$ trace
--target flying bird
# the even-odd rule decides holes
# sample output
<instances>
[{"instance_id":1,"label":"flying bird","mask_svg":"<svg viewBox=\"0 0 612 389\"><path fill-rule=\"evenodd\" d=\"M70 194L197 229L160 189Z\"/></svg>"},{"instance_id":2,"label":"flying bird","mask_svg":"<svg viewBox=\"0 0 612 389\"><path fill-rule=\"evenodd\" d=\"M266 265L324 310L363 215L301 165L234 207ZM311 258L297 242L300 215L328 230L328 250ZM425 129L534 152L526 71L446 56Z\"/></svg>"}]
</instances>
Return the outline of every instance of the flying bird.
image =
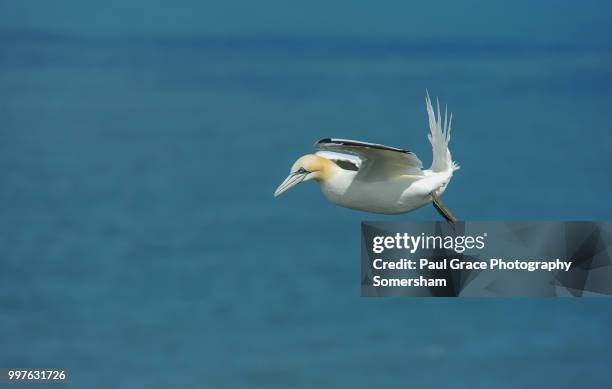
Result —
<instances>
[{"instance_id":1,"label":"flying bird","mask_svg":"<svg viewBox=\"0 0 612 389\"><path fill-rule=\"evenodd\" d=\"M454 229L456 225L457 220L441 201L440 196L445 190L458 166L452 159L448 146L450 139L452 117L445 108L443 122L441 116L439 102L436 100L437 110L435 114L428 92L425 99L430 131L428 137L432 146L433 160L431 167L424 170L422 163L414 153L403 149L372 143L344 139L328 138L322 139L315 143L316 153L302 156L293 165L288 176L275 191L274 196L278 196L299 183L312 180L319 182L322 191L329 201L340 206L357 210L380 214L399 214L406 213L431 203Z\"/></svg>"}]
</instances>

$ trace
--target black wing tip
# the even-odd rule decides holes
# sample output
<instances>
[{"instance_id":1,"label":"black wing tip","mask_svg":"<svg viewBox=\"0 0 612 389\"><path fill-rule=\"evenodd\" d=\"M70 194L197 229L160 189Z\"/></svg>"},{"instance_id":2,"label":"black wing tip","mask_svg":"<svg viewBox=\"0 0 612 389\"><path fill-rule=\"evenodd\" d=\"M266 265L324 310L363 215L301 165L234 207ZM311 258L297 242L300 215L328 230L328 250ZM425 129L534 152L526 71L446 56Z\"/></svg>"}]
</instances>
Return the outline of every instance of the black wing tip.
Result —
<instances>
[{"instance_id":1,"label":"black wing tip","mask_svg":"<svg viewBox=\"0 0 612 389\"><path fill-rule=\"evenodd\" d=\"M413 154L410 151L393 147L387 146L380 144L342 139L332 138L323 138L315 143L315 147L329 145L336 145L354 147L363 147L375 149L385 150L399 152L409 154Z\"/></svg>"}]
</instances>

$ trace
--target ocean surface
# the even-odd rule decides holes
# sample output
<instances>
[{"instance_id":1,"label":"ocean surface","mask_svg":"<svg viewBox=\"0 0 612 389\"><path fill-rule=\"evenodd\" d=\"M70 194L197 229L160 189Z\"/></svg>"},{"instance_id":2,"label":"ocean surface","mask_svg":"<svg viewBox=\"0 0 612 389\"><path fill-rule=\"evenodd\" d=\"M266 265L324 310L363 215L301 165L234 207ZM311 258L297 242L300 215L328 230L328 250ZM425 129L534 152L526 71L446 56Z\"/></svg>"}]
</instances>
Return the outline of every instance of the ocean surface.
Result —
<instances>
[{"instance_id":1,"label":"ocean surface","mask_svg":"<svg viewBox=\"0 0 612 389\"><path fill-rule=\"evenodd\" d=\"M612 216L612 31L610 2L468 2L429 3L344 1L332 2L230 2L215 5L204 2L110 1L94 4L80 1L0 2L0 367L61 367L70 369L73 388L311 388L315 387L516 388L608 388L612 358L612 299L373 299L360 297L360 222L364 220L438 220L432 206L402 216L384 217L335 207L326 201L315 183L302 184L275 200L272 194L298 156L311 152L316 139L332 136L371 141L414 150L428 167L431 158L424 101L426 89L454 113L452 153L461 166L444 195L444 203L464 220L610 220Z\"/></svg>"}]
</instances>

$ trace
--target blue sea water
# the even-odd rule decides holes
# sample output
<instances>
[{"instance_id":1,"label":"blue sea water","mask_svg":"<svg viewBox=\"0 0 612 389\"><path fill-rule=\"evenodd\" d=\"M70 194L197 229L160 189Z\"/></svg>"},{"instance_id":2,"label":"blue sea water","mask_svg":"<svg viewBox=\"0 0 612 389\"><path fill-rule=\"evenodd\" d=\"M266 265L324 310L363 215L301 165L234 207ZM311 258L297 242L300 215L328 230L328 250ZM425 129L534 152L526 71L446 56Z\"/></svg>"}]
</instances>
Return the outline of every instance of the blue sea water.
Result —
<instances>
[{"instance_id":1,"label":"blue sea water","mask_svg":"<svg viewBox=\"0 0 612 389\"><path fill-rule=\"evenodd\" d=\"M566 1L380 3L360 1L312 2L178 2L113 0L95 4L80 1L0 2L0 367L67 367L74 387L154 388L297 387L600 388L610 386L609 367L612 362L612 301L605 299L475 299L360 299L359 229L361 220L427 220L440 218L431 207L393 218L355 212L328 204L314 183L303 184L275 200L271 195L296 158L311 151L314 140L330 136L367 140L414 150L428 166L430 159L424 99L426 88L454 111L452 154L461 166L444 196L444 202L463 220L611 220L612 160L612 29L609 2L579 3Z\"/></svg>"}]
</instances>

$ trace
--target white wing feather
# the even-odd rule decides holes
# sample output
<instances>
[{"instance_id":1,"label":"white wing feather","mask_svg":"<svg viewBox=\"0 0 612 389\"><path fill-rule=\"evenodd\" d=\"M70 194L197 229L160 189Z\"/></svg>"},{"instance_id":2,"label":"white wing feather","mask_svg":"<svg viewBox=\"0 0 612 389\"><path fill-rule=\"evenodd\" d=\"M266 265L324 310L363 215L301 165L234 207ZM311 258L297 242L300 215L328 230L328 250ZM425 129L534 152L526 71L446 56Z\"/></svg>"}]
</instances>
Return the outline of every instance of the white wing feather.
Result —
<instances>
[{"instance_id":1,"label":"white wing feather","mask_svg":"<svg viewBox=\"0 0 612 389\"><path fill-rule=\"evenodd\" d=\"M436 98L437 108L437 116L435 113L428 92L426 98L426 106L429 120L430 134L428 134L428 138L432 146L433 157L433 161L430 169L435 172L441 172L458 170L459 166L452 160L451 154L448 145L450 141L451 129L453 116L451 112L449 119L447 109L445 108L444 122L442 123L441 113L438 100Z\"/></svg>"},{"instance_id":2,"label":"white wing feather","mask_svg":"<svg viewBox=\"0 0 612 389\"><path fill-rule=\"evenodd\" d=\"M323 139L315 144L315 147L320 150L348 155L353 155L358 157L360 161L359 172L355 179L373 181L385 180L391 177L395 177L405 175L423 175L422 168L422 163L414 153L399 149L378 144L342 139Z\"/></svg>"},{"instance_id":3,"label":"white wing feather","mask_svg":"<svg viewBox=\"0 0 612 389\"><path fill-rule=\"evenodd\" d=\"M362 162L360 158L356 155L344 153L328 151L319 151L315 153L315 154L333 161L345 161L353 164L360 168Z\"/></svg>"}]
</instances>

